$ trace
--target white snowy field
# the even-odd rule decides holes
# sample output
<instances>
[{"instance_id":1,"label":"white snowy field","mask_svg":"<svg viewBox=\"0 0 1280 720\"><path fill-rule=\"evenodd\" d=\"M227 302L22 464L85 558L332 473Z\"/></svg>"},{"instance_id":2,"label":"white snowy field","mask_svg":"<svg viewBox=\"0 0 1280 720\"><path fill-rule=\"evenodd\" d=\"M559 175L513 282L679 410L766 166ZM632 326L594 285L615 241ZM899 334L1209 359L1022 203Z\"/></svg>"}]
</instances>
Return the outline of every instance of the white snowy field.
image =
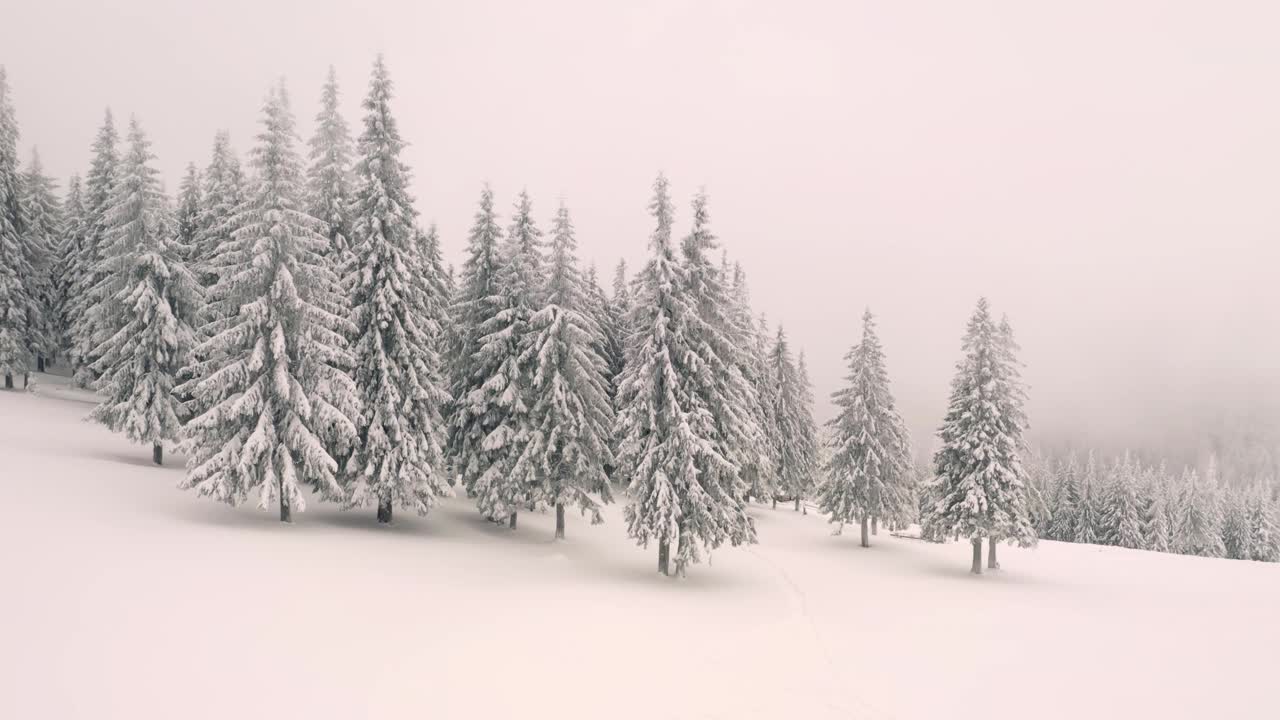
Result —
<instances>
[{"instance_id":1,"label":"white snowy field","mask_svg":"<svg viewBox=\"0 0 1280 720\"><path fill-rule=\"evenodd\" d=\"M150 452L83 420L92 397L44 375L35 393L0 392L0 487L7 507L0 531L5 581L0 591L0 718L541 718L1271 718L1280 717L1280 566L1045 542L1033 552L1002 548L1003 570L976 578L968 575L969 547L878 536L872 549L859 549L855 533L836 538L821 517L758 506L759 546L721 550L682 581L655 574L655 550L637 548L625 536L618 505L598 527L571 515L568 542L552 543L553 517L525 513L515 533L484 521L463 497L448 501L425 519L401 514L392 528L377 527L372 509L352 513L315 503L289 527L254 507L230 508L178 490L181 457L160 468L150 465Z\"/></svg>"}]
</instances>

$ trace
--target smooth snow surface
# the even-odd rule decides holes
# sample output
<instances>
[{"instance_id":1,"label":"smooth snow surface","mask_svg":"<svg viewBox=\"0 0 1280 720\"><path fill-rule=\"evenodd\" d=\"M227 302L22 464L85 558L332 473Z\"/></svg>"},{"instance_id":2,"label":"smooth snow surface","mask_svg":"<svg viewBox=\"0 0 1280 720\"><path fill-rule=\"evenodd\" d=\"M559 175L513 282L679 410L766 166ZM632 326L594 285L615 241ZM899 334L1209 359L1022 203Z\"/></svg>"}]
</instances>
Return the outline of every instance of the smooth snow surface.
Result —
<instances>
[{"instance_id":1,"label":"smooth snow surface","mask_svg":"<svg viewBox=\"0 0 1280 720\"><path fill-rule=\"evenodd\" d=\"M1004 570L973 578L967 544L934 545L880 534L869 551L857 547L856 531L835 538L821 517L755 506L761 545L720 551L681 581L656 575L656 550L632 546L615 504L599 527L571 514L567 542L552 543L554 516L522 513L516 533L484 521L465 498L450 499L425 519L399 512L392 528L377 527L372 509L350 513L316 502L284 527L271 512L223 506L176 489L183 459L172 453L163 469L150 465L150 450L84 421L93 397L42 374L36 393L0 392L0 477L7 508L0 530L5 582L0 593L0 717L7 718L605 718L1038 718L1280 718L1280 566L1045 542L1034 552L1000 548Z\"/></svg>"}]
</instances>

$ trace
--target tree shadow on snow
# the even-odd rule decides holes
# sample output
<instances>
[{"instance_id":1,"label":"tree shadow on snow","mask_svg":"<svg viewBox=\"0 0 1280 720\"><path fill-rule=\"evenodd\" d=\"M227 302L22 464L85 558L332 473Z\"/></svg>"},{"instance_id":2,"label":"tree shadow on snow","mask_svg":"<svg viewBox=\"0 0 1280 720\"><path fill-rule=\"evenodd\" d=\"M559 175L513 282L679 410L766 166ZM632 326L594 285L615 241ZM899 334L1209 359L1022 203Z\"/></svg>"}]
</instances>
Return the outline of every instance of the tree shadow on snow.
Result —
<instances>
[{"instance_id":1,"label":"tree shadow on snow","mask_svg":"<svg viewBox=\"0 0 1280 720\"><path fill-rule=\"evenodd\" d=\"M262 510L253 498L238 508L204 498L193 498L191 502L183 503L178 511L179 519L209 526L268 533L285 532L303 534L341 532L359 533L367 537L429 538L446 535L432 521L435 511L424 518L412 513L404 513L398 509L391 525L377 523L374 507L343 510L312 496L307 499L307 510L293 512L293 523L280 523L278 505Z\"/></svg>"},{"instance_id":2,"label":"tree shadow on snow","mask_svg":"<svg viewBox=\"0 0 1280 720\"><path fill-rule=\"evenodd\" d=\"M966 562L967 556L958 553L955 562L944 563L932 558L920 561L917 565L923 574L956 582L969 581L993 588L1002 587L1018 587L1048 590L1055 590L1063 587L1062 583L1022 571L1013 566L1006 566L1002 569L990 570L984 566L982 575L973 574Z\"/></svg>"},{"instance_id":3,"label":"tree shadow on snow","mask_svg":"<svg viewBox=\"0 0 1280 720\"><path fill-rule=\"evenodd\" d=\"M152 461L151 448L138 445L136 450L128 451L108 450L93 448L85 449L75 453L80 457L112 463L143 467L160 471L171 471L179 473L183 472L185 467L185 458L177 454L165 456L163 465L157 465Z\"/></svg>"}]
</instances>

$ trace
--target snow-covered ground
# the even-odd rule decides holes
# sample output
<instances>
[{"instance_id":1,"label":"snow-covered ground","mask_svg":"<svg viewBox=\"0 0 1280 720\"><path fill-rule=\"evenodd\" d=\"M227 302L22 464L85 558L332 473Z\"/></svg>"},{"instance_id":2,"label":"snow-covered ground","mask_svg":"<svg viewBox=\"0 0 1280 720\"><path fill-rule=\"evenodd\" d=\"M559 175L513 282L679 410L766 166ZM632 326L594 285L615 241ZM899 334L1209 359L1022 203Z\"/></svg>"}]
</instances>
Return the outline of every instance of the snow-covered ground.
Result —
<instances>
[{"instance_id":1,"label":"snow-covered ground","mask_svg":"<svg viewBox=\"0 0 1280 720\"><path fill-rule=\"evenodd\" d=\"M1280 718L1280 566L1045 542L1033 552L1001 548L1004 570L977 578L968 575L969 547L879 536L870 550L858 548L855 532L836 538L820 516L756 507L760 545L720 551L680 581L655 574L655 552L631 544L614 505L600 527L571 516L568 542L552 543L552 516L524 514L516 533L486 522L460 497L425 518L400 514L393 528L378 528L371 509L354 513L315 503L289 527L253 507L233 509L176 489L183 459L173 455L163 469L150 465L150 451L83 421L93 398L44 375L36 393L0 392L0 487L6 504L0 539L5 581L0 588L0 717L7 718L608 718Z\"/></svg>"}]
</instances>

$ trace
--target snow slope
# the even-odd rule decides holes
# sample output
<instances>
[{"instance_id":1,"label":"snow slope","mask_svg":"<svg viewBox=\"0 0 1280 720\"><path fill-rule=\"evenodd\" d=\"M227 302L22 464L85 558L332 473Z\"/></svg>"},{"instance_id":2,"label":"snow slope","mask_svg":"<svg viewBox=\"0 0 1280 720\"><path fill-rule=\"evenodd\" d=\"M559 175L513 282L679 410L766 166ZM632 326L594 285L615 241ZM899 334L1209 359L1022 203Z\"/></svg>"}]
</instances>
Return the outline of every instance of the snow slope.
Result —
<instances>
[{"instance_id":1,"label":"snow slope","mask_svg":"<svg viewBox=\"0 0 1280 720\"><path fill-rule=\"evenodd\" d=\"M44 375L35 393L0 392L0 483L6 508L0 534L5 579L0 601L0 718L451 718L504 716L574 718L1270 718L1280 717L1280 566L1045 542L1033 552L1002 548L1003 570L977 579L968 575L969 547L879 536L871 550L858 549L855 533L835 538L820 517L758 507L760 546L721 550L682 581L655 574L656 551L636 548L625 536L618 506L609 508L606 524L594 527L571 515L568 542L552 543L553 516L525 514L516 533L484 521L464 498L453 499L426 519L401 514L392 528L377 527L371 510L346 513L315 503L289 527L253 507L232 509L178 490L181 457L163 469L149 465L149 452L84 421L93 397Z\"/></svg>"}]
</instances>

